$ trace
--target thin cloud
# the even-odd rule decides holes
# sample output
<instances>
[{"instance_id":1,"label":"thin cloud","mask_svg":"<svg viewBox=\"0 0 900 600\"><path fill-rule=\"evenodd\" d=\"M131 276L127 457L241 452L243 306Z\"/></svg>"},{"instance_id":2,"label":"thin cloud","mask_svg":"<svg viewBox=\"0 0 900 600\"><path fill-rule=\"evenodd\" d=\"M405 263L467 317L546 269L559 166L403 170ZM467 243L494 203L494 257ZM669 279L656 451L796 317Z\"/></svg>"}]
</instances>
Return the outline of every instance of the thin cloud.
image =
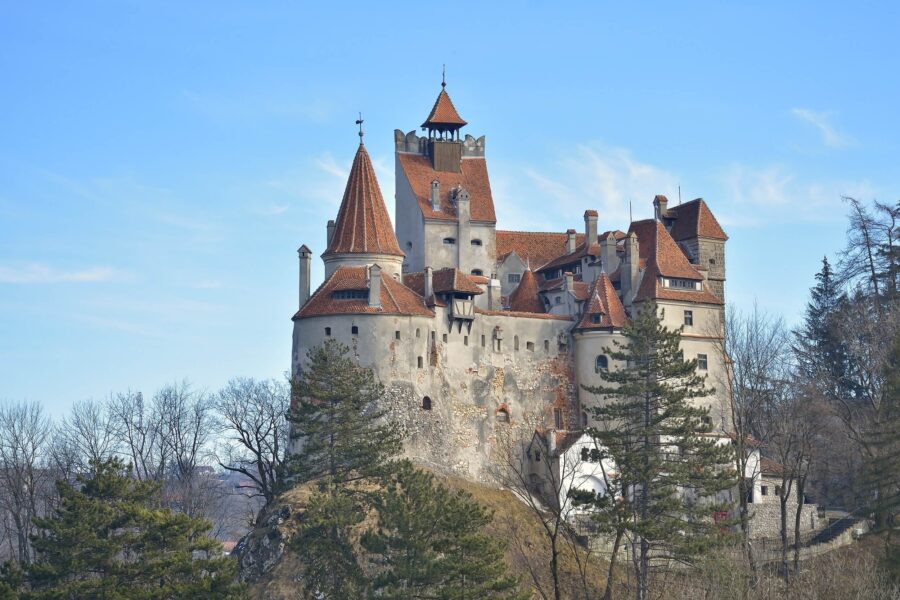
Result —
<instances>
[{"instance_id":1,"label":"thin cloud","mask_svg":"<svg viewBox=\"0 0 900 600\"><path fill-rule=\"evenodd\" d=\"M834 113L829 111L816 111L805 108L794 108L791 112L797 118L815 127L819 132L822 137L823 144L830 148L844 148L853 145L854 140L848 136L838 131L830 121Z\"/></svg>"},{"instance_id":2,"label":"thin cloud","mask_svg":"<svg viewBox=\"0 0 900 600\"><path fill-rule=\"evenodd\" d=\"M128 274L110 267L99 266L76 270L62 270L38 263L31 263L26 265L16 267L6 266L0 266L0 283L15 284L39 284L70 283L99 283L123 281L131 278Z\"/></svg>"}]
</instances>

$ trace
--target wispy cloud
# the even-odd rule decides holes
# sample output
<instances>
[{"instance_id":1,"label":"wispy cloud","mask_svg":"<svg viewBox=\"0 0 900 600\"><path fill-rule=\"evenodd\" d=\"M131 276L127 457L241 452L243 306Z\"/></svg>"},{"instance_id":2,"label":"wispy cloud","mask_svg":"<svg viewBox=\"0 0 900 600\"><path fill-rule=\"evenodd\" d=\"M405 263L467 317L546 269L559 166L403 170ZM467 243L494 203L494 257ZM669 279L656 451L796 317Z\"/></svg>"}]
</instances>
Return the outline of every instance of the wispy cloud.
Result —
<instances>
[{"instance_id":1,"label":"wispy cloud","mask_svg":"<svg viewBox=\"0 0 900 600\"><path fill-rule=\"evenodd\" d=\"M250 93L229 94L225 93L210 93L187 90L182 95L188 107L195 112L210 120L234 122L236 120L247 121L265 119L303 120L320 123L326 121L334 110L333 102L329 102L324 99L317 99L301 102L296 99L307 95L290 90L282 92Z\"/></svg>"},{"instance_id":2,"label":"wispy cloud","mask_svg":"<svg viewBox=\"0 0 900 600\"><path fill-rule=\"evenodd\" d=\"M854 140L850 137L841 132L839 132L831 122L834 113L831 111L816 111L806 108L794 108L791 112L797 118L815 127L819 132L822 137L822 141L824 145L830 148L844 148L854 144Z\"/></svg>"},{"instance_id":3,"label":"wispy cloud","mask_svg":"<svg viewBox=\"0 0 900 600\"><path fill-rule=\"evenodd\" d=\"M586 208L600 211L601 227L622 227L629 217L629 201L634 202L634 219L647 217L652 198L657 194L677 194L678 177L667 169L639 160L626 148L606 146L594 143L578 145L569 153L548 166L525 168L527 189L518 189L521 184L513 181L504 181L500 187L502 194L496 200L505 222L512 222L512 226L518 228L546 228L549 224L545 223L546 212L542 210L523 210L523 202L536 209L554 205L554 212L566 215L580 215ZM516 198L513 203L506 199ZM564 224L554 224L557 228Z\"/></svg>"},{"instance_id":4,"label":"wispy cloud","mask_svg":"<svg viewBox=\"0 0 900 600\"><path fill-rule=\"evenodd\" d=\"M0 283L15 284L47 284L72 282L77 283L99 283L131 280L130 274L110 267L98 266L74 270L64 270L55 268L39 263L30 263L19 266L0 266Z\"/></svg>"}]
</instances>

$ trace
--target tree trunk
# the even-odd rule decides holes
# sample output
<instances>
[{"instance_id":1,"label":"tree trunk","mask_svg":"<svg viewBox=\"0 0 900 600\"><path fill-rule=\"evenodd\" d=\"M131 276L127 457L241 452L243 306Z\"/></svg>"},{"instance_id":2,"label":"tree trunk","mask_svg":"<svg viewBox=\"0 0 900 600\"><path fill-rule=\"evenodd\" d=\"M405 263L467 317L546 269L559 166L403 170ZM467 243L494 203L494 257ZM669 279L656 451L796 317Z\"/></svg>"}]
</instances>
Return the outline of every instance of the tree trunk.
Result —
<instances>
[{"instance_id":1,"label":"tree trunk","mask_svg":"<svg viewBox=\"0 0 900 600\"><path fill-rule=\"evenodd\" d=\"M799 572L800 544L800 530L802 511L804 504L804 495L806 475L798 477L796 486L797 500L797 507L795 513L794 547L793 570L795 577Z\"/></svg>"},{"instance_id":2,"label":"tree trunk","mask_svg":"<svg viewBox=\"0 0 900 600\"><path fill-rule=\"evenodd\" d=\"M550 566L555 600L561 600L561 595L558 570L558 558L557 535L553 535L550 540L551 542L551 557Z\"/></svg>"},{"instance_id":3,"label":"tree trunk","mask_svg":"<svg viewBox=\"0 0 900 600\"><path fill-rule=\"evenodd\" d=\"M613 548L609 563L608 574L605 589L602 600L612 600L613 596L614 575L614 571L617 561L618 552L623 534L623 530L618 530L617 529Z\"/></svg>"}]
</instances>

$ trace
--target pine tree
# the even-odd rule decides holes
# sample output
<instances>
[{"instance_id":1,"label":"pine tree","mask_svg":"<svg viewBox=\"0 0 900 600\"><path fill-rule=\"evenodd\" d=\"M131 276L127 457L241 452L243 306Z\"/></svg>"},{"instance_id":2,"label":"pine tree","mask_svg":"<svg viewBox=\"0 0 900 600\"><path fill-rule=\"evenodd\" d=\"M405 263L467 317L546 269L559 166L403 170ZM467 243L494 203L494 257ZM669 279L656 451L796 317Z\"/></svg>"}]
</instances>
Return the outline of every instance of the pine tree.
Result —
<instances>
[{"instance_id":1,"label":"pine tree","mask_svg":"<svg viewBox=\"0 0 900 600\"><path fill-rule=\"evenodd\" d=\"M884 371L885 401L888 405L883 408L882 417L866 439L871 449L864 463L864 473L863 482L868 497L872 499L870 505L876 528L885 535L885 564L894 579L900 581L900 543L894 530L897 526L900 518L900 334L896 334L894 339Z\"/></svg>"},{"instance_id":2,"label":"pine tree","mask_svg":"<svg viewBox=\"0 0 900 600\"><path fill-rule=\"evenodd\" d=\"M372 482L389 472L392 459L400 450L400 433L380 405L384 395L384 389L370 369L359 367L348 357L349 349L335 340L330 340L308 352L308 363L294 383L292 408L288 415L296 448L283 464L281 481L295 484L313 482L315 491L302 516L299 530L292 545L300 556L303 567L300 579L309 596L326 599L361 597L367 585L354 548L353 531L370 510L370 489Z\"/></svg>"},{"instance_id":3,"label":"pine tree","mask_svg":"<svg viewBox=\"0 0 900 600\"><path fill-rule=\"evenodd\" d=\"M623 523L618 512L610 517L610 526L623 527L635 545L634 568L638 585L636 598L643 600L649 597L648 585L651 556L663 555L687 562L711 547L720 536L720 527L713 522L713 514L726 508L714 500L717 494L733 487L735 482L730 449L704 434L709 429L704 423L709 411L693 405L692 399L709 396L713 391L705 387L705 378L696 374L697 360L685 360L681 348L681 330L671 331L664 327L656 305L648 305L623 329L625 343L614 341L615 347L605 351L624 368L600 372L606 385L584 388L589 392L600 396L599 406L592 409L595 420L608 426L590 428L588 432L614 463L616 484L612 488L626 490L618 504L598 499L595 510L621 510L621 505L626 506L629 518Z\"/></svg>"},{"instance_id":4,"label":"pine tree","mask_svg":"<svg viewBox=\"0 0 900 600\"><path fill-rule=\"evenodd\" d=\"M378 516L377 526L362 536L362 546L374 555L374 561L381 570L371 585L374 597L390 599L429 598L444 600L456 600L482 598L520 598L515 579L507 576L503 556L503 545L492 539L482 531L493 517L467 493L460 491L455 492L435 483L433 476L404 460L387 480L383 491L377 495L374 503Z\"/></svg>"},{"instance_id":5,"label":"pine tree","mask_svg":"<svg viewBox=\"0 0 900 600\"><path fill-rule=\"evenodd\" d=\"M327 476L335 483L354 481L377 473L400 449L400 436L396 426L385 418L387 413L378 405L384 396L384 389L370 369L359 367L348 356L349 349L335 340L330 340L308 352L308 364L294 383L293 396L294 405L288 415L297 449L286 460L283 470L289 483L301 483Z\"/></svg>"},{"instance_id":6,"label":"pine tree","mask_svg":"<svg viewBox=\"0 0 900 600\"><path fill-rule=\"evenodd\" d=\"M816 284L810 291L810 300L807 304L802 325L795 335L794 348L801 374L810 382L814 382L830 400L846 399L852 391L849 376L849 357L840 336L837 326L839 313L846 304L847 300L837 281L826 256L822 261L822 268L815 276Z\"/></svg>"},{"instance_id":7,"label":"pine tree","mask_svg":"<svg viewBox=\"0 0 900 600\"><path fill-rule=\"evenodd\" d=\"M25 600L50 599L100 598L105 599L240 598L243 588L235 581L235 566L232 560L221 555L221 544L207 536L211 524L206 521L155 507L158 484L133 480L130 470L118 458L92 464L92 477L80 479L76 486L63 481L56 483L61 502L50 517L36 519L36 524L43 532L33 539L36 560L25 572L26 590L19 596Z\"/></svg>"}]
</instances>

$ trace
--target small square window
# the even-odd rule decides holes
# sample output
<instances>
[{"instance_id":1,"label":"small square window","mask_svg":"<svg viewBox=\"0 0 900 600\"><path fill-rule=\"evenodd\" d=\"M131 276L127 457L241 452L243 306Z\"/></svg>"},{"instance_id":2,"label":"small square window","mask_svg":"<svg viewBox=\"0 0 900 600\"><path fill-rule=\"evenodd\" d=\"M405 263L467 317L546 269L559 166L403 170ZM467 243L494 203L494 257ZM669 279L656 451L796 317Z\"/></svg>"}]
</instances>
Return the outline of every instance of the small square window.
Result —
<instances>
[{"instance_id":1,"label":"small square window","mask_svg":"<svg viewBox=\"0 0 900 600\"><path fill-rule=\"evenodd\" d=\"M421 356L417 357L417 365L418 369L422 369L423 367L423 358L424 357Z\"/></svg>"},{"instance_id":2,"label":"small square window","mask_svg":"<svg viewBox=\"0 0 900 600\"><path fill-rule=\"evenodd\" d=\"M592 324L599 324L600 322L600 315L598 314L592 314L591 316L591 320Z\"/></svg>"},{"instance_id":3,"label":"small square window","mask_svg":"<svg viewBox=\"0 0 900 600\"><path fill-rule=\"evenodd\" d=\"M415 334L416 338L420 338L420 329L417 328L415 332Z\"/></svg>"},{"instance_id":4,"label":"small square window","mask_svg":"<svg viewBox=\"0 0 900 600\"><path fill-rule=\"evenodd\" d=\"M534 350L534 343L532 342L526 342L526 349L529 351L533 352Z\"/></svg>"},{"instance_id":5,"label":"small square window","mask_svg":"<svg viewBox=\"0 0 900 600\"><path fill-rule=\"evenodd\" d=\"M583 447L581 450L581 460L585 462L589 460L590 455L590 451L587 447Z\"/></svg>"},{"instance_id":6,"label":"small square window","mask_svg":"<svg viewBox=\"0 0 900 600\"><path fill-rule=\"evenodd\" d=\"M684 310L684 325L689 327L694 325L693 324L693 314L692 310Z\"/></svg>"},{"instance_id":7,"label":"small square window","mask_svg":"<svg viewBox=\"0 0 900 600\"><path fill-rule=\"evenodd\" d=\"M550 350L550 344L549 340L544 340L544 350L545 352L549 352Z\"/></svg>"},{"instance_id":8,"label":"small square window","mask_svg":"<svg viewBox=\"0 0 900 600\"><path fill-rule=\"evenodd\" d=\"M481 347L486 347L486 337L485 335L481 335Z\"/></svg>"},{"instance_id":9,"label":"small square window","mask_svg":"<svg viewBox=\"0 0 900 600\"><path fill-rule=\"evenodd\" d=\"M448 333L447 335L446 333L442 335L442 341L445 343L447 343L448 339Z\"/></svg>"},{"instance_id":10,"label":"small square window","mask_svg":"<svg viewBox=\"0 0 900 600\"><path fill-rule=\"evenodd\" d=\"M468 336L464 336L464 346L468 346L469 345L468 340Z\"/></svg>"},{"instance_id":11,"label":"small square window","mask_svg":"<svg viewBox=\"0 0 900 600\"><path fill-rule=\"evenodd\" d=\"M781 486L776 485L774 488L774 493L775 495L780 497L781 495Z\"/></svg>"},{"instance_id":12,"label":"small square window","mask_svg":"<svg viewBox=\"0 0 900 600\"><path fill-rule=\"evenodd\" d=\"M556 296L554 299L554 303L557 305L561 304L562 299L561 296Z\"/></svg>"},{"instance_id":13,"label":"small square window","mask_svg":"<svg viewBox=\"0 0 900 600\"><path fill-rule=\"evenodd\" d=\"M508 275L508 283L519 283L521 279L521 275L519 274L514 274L512 273Z\"/></svg>"},{"instance_id":14,"label":"small square window","mask_svg":"<svg viewBox=\"0 0 900 600\"><path fill-rule=\"evenodd\" d=\"M401 332L398 330L396 330L395 333L395 338L396 340L400 340L401 338Z\"/></svg>"},{"instance_id":15,"label":"small square window","mask_svg":"<svg viewBox=\"0 0 900 600\"><path fill-rule=\"evenodd\" d=\"M541 458L541 454L540 451L535 451L534 457L535 462L540 462Z\"/></svg>"},{"instance_id":16,"label":"small square window","mask_svg":"<svg viewBox=\"0 0 900 600\"><path fill-rule=\"evenodd\" d=\"M763 485L762 487L761 485L761 495L764 496L768 495L768 486Z\"/></svg>"},{"instance_id":17,"label":"small square window","mask_svg":"<svg viewBox=\"0 0 900 600\"><path fill-rule=\"evenodd\" d=\"M697 368L704 371L708 369L708 360L706 354L697 354Z\"/></svg>"},{"instance_id":18,"label":"small square window","mask_svg":"<svg viewBox=\"0 0 900 600\"><path fill-rule=\"evenodd\" d=\"M351 334L354 335L358 335L359 331L358 326L353 325L351 328Z\"/></svg>"},{"instance_id":19,"label":"small square window","mask_svg":"<svg viewBox=\"0 0 900 600\"><path fill-rule=\"evenodd\" d=\"M562 412L558 409L554 409L554 423L556 429L562 429L563 425Z\"/></svg>"},{"instance_id":20,"label":"small square window","mask_svg":"<svg viewBox=\"0 0 900 600\"><path fill-rule=\"evenodd\" d=\"M329 327L325 327L325 335L327 336L331 336L331 328Z\"/></svg>"}]
</instances>

